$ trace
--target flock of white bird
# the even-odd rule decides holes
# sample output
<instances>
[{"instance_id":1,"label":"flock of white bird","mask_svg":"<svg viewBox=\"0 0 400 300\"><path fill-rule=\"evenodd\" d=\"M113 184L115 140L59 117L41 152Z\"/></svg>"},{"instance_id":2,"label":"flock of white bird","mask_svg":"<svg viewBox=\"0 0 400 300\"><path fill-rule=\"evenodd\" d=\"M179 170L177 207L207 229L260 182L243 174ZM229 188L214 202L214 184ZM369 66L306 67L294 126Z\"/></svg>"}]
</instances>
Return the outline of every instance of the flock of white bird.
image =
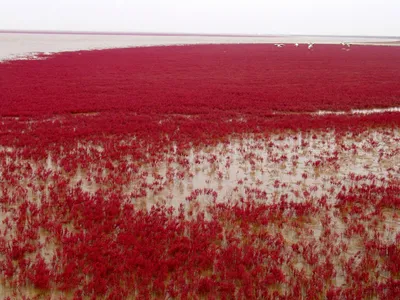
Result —
<instances>
[{"instance_id":1,"label":"flock of white bird","mask_svg":"<svg viewBox=\"0 0 400 300\"><path fill-rule=\"evenodd\" d=\"M342 42L341 45L347 48L343 48L346 49L350 48L351 44L350 43ZM277 46L276 47L280 48L286 45L282 43L278 43L273 45ZM310 50L314 47L314 43L310 43L312 42L308 43L308 49ZM299 46L299 43L297 43L293 44L297 47Z\"/></svg>"}]
</instances>

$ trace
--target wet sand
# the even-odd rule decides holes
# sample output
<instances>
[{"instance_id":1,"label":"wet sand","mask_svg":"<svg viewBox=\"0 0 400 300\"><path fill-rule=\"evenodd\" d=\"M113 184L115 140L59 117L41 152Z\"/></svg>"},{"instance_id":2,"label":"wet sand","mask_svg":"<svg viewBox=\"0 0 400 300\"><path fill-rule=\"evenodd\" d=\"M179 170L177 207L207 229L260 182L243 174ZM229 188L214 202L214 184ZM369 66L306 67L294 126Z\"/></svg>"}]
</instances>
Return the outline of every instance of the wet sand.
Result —
<instances>
[{"instance_id":1,"label":"wet sand","mask_svg":"<svg viewBox=\"0 0 400 300\"><path fill-rule=\"evenodd\" d=\"M81 50L148 46L198 44L225 44L248 43L283 43L292 44L297 43L301 44L305 43L326 44L339 44L343 42L354 44L383 45L400 45L399 39L394 37L345 37L299 36L213 36L165 35L112 35L90 34L64 34L0 33L0 60L23 58L36 53L53 53L67 51L76 51Z\"/></svg>"}]
</instances>

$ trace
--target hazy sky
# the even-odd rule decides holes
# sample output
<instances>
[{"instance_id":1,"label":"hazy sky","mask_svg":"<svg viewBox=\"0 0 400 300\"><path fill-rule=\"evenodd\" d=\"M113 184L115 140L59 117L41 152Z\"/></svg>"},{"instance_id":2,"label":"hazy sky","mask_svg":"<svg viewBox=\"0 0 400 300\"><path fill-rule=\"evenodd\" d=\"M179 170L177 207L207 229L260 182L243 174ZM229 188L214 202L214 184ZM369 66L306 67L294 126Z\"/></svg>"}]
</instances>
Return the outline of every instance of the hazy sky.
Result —
<instances>
[{"instance_id":1,"label":"hazy sky","mask_svg":"<svg viewBox=\"0 0 400 300\"><path fill-rule=\"evenodd\" d=\"M400 0L272 0L142 0L33 0L0 0L0 30L12 29L25 30L52 30L160 32L215 33L308 34L363 35L375 35L400 36Z\"/></svg>"}]
</instances>

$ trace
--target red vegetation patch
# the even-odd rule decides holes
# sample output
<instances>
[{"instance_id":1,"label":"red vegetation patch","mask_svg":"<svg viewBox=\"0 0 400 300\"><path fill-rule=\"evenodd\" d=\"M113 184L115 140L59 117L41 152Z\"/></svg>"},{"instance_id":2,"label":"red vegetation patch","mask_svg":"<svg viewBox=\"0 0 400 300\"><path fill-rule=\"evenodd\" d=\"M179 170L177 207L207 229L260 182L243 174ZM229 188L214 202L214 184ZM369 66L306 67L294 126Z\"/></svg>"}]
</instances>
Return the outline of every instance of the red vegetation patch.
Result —
<instances>
[{"instance_id":1,"label":"red vegetation patch","mask_svg":"<svg viewBox=\"0 0 400 300\"><path fill-rule=\"evenodd\" d=\"M355 46L349 51L343 51L339 45L317 45L311 52L305 47L288 46L281 48L270 45L196 45L88 51L57 54L43 61L16 61L0 64L0 73L2 77L0 84L1 96L0 111L1 115L30 115L58 113L79 113L122 110L142 114L176 114L234 116L243 114L264 115L274 111L294 111L339 110L400 106L400 53L396 47Z\"/></svg>"},{"instance_id":2,"label":"red vegetation patch","mask_svg":"<svg viewBox=\"0 0 400 300\"><path fill-rule=\"evenodd\" d=\"M66 298L205 298L274 299L325 298L332 299L373 297L393 299L400 296L400 200L399 135L400 113L316 116L302 113L319 110L338 110L400 106L400 52L394 47L352 47L350 51L342 51L340 46L317 45L311 52L304 47L261 45L203 45L88 51L57 54L41 61L14 61L0 64L0 116L0 292L13 298L22 298L31 293L38 298L61 294ZM177 193L184 200L176 206ZM277 111L296 114L273 114Z\"/></svg>"}]
</instances>

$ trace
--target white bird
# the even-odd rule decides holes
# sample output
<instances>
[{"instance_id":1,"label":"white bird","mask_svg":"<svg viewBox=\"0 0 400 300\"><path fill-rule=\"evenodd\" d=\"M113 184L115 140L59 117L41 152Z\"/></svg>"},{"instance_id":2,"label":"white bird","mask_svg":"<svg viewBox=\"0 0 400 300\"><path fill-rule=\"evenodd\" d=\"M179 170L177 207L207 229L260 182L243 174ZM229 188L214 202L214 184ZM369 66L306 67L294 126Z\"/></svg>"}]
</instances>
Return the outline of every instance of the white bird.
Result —
<instances>
[{"instance_id":1,"label":"white bird","mask_svg":"<svg viewBox=\"0 0 400 300\"><path fill-rule=\"evenodd\" d=\"M283 47L285 45L283 44L273 44L279 48Z\"/></svg>"},{"instance_id":2,"label":"white bird","mask_svg":"<svg viewBox=\"0 0 400 300\"><path fill-rule=\"evenodd\" d=\"M298 47L300 45L297 43L295 43L295 46Z\"/></svg>"},{"instance_id":3,"label":"white bird","mask_svg":"<svg viewBox=\"0 0 400 300\"><path fill-rule=\"evenodd\" d=\"M350 43L348 43L342 42L341 44L344 48L341 49L345 51L350 51Z\"/></svg>"},{"instance_id":4,"label":"white bird","mask_svg":"<svg viewBox=\"0 0 400 300\"><path fill-rule=\"evenodd\" d=\"M309 50L313 48L314 43L310 43L309 42L308 47Z\"/></svg>"}]
</instances>

